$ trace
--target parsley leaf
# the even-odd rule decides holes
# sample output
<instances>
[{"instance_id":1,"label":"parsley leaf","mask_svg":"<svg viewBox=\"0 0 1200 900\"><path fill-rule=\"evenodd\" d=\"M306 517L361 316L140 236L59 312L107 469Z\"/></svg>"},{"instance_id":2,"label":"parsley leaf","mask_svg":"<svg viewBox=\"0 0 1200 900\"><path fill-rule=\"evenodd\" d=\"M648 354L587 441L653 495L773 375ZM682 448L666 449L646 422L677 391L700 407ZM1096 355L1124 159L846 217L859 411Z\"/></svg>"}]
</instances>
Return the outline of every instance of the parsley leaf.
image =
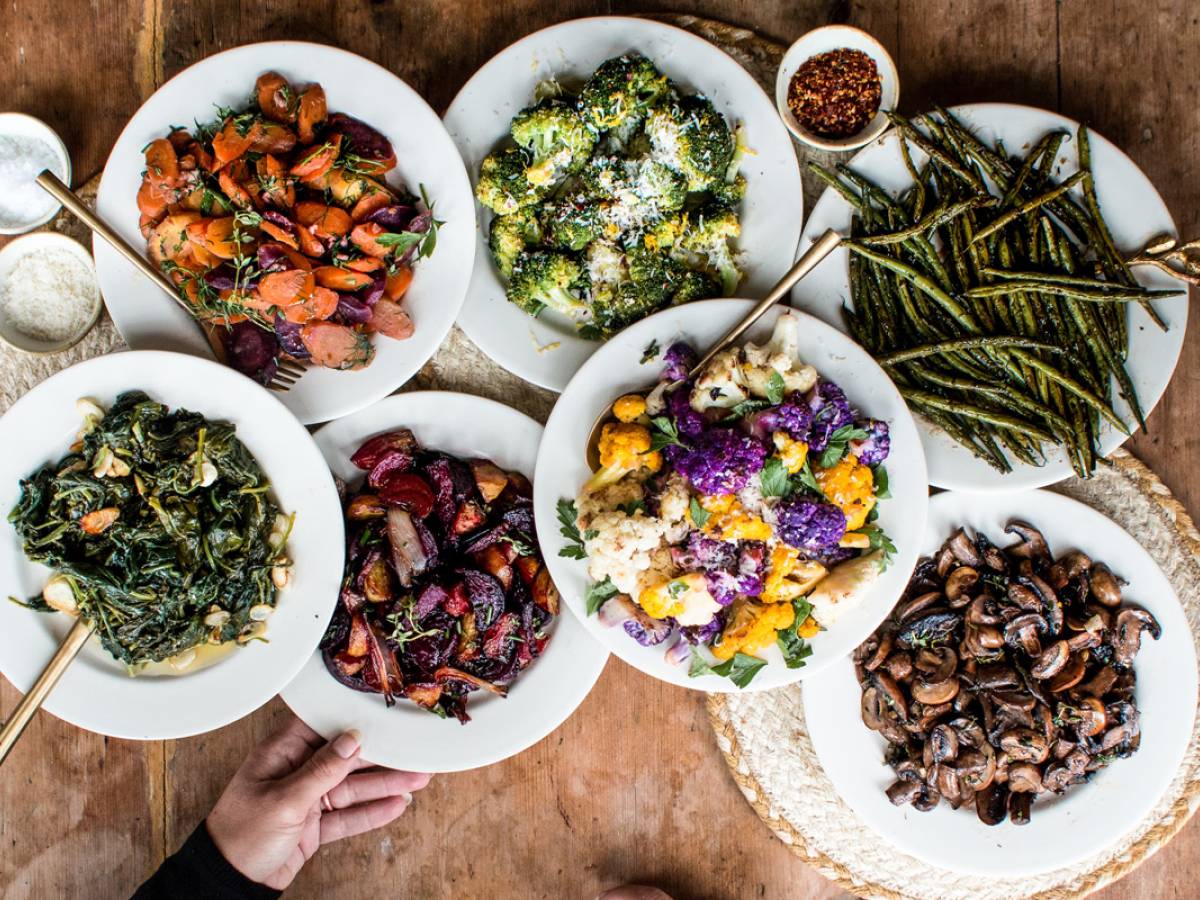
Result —
<instances>
[{"instance_id":1,"label":"parsley leaf","mask_svg":"<svg viewBox=\"0 0 1200 900\"><path fill-rule=\"evenodd\" d=\"M577 511L574 501L563 498L557 502L557 517L560 524L560 534L568 541L567 545L559 550L559 556L576 559L585 559L587 554L583 544L583 539L577 527Z\"/></svg>"},{"instance_id":2,"label":"parsley leaf","mask_svg":"<svg viewBox=\"0 0 1200 900\"><path fill-rule=\"evenodd\" d=\"M627 516L632 517L639 511L645 512L647 508L643 500L633 500L626 503L616 505L616 508Z\"/></svg>"},{"instance_id":3,"label":"parsley leaf","mask_svg":"<svg viewBox=\"0 0 1200 900\"><path fill-rule=\"evenodd\" d=\"M850 441L866 439L867 435L866 431L853 425L847 425L838 429L830 436L826 449L822 452L818 461L818 465L823 468L829 468L837 464L845 455Z\"/></svg>"},{"instance_id":4,"label":"parsley leaf","mask_svg":"<svg viewBox=\"0 0 1200 900\"><path fill-rule=\"evenodd\" d=\"M754 412L770 407L772 404L766 400L753 398L741 402L730 408L728 413L722 420L722 422L731 422L736 421Z\"/></svg>"},{"instance_id":5,"label":"parsley leaf","mask_svg":"<svg viewBox=\"0 0 1200 900\"><path fill-rule=\"evenodd\" d=\"M890 538L878 525L865 525L859 532L867 535L870 542L869 546L872 551L878 550L882 552L879 565L880 571L886 571L898 549Z\"/></svg>"},{"instance_id":6,"label":"parsley leaf","mask_svg":"<svg viewBox=\"0 0 1200 900\"><path fill-rule=\"evenodd\" d=\"M585 594L586 611L588 615L594 615L603 604L607 600L618 593L617 587L612 583L610 578L606 577L602 582L589 584Z\"/></svg>"},{"instance_id":7,"label":"parsley leaf","mask_svg":"<svg viewBox=\"0 0 1200 900\"><path fill-rule=\"evenodd\" d=\"M653 340L645 347L639 364L646 364L654 360L659 356L661 348L657 340Z\"/></svg>"},{"instance_id":8,"label":"parsley leaf","mask_svg":"<svg viewBox=\"0 0 1200 900\"><path fill-rule=\"evenodd\" d=\"M791 480L783 462L776 457L771 457L765 463L760 473L760 481L763 497L785 497L791 492L792 488Z\"/></svg>"},{"instance_id":9,"label":"parsley leaf","mask_svg":"<svg viewBox=\"0 0 1200 900\"><path fill-rule=\"evenodd\" d=\"M808 459L806 459L802 468L796 476L796 480L801 484L819 495L824 495L815 477Z\"/></svg>"},{"instance_id":10,"label":"parsley leaf","mask_svg":"<svg viewBox=\"0 0 1200 900\"><path fill-rule=\"evenodd\" d=\"M708 674L728 677L738 688L745 688L766 664L765 660L739 652L730 659L718 665L711 665L693 647L688 677L697 677Z\"/></svg>"},{"instance_id":11,"label":"parsley leaf","mask_svg":"<svg viewBox=\"0 0 1200 900\"><path fill-rule=\"evenodd\" d=\"M651 443L649 452L656 452L669 445L677 445L688 449L681 439L675 424L668 416L658 416L651 419L652 431Z\"/></svg>"},{"instance_id":12,"label":"parsley leaf","mask_svg":"<svg viewBox=\"0 0 1200 900\"><path fill-rule=\"evenodd\" d=\"M879 464L872 469L874 478L875 494L877 499L886 499L891 498L888 473L883 465Z\"/></svg>"},{"instance_id":13,"label":"parsley leaf","mask_svg":"<svg viewBox=\"0 0 1200 900\"><path fill-rule=\"evenodd\" d=\"M772 406L782 404L786 390L785 382L781 374L777 371L773 371L767 383L767 398Z\"/></svg>"},{"instance_id":14,"label":"parsley leaf","mask_svg":"<svg viewBox=\"0 0 1200 900\"><path fill-rule=\"evenodd\" d=\"M688 585L685 581L677 579L672 581L668 585L667 590L668 594L671 599L677 599L688 591Z\"/></svg>"},{"instance_id":15,"label":"parsley leaf","mask_svg":"<svg viewBox=\"0 0 1200 900\"><path fill-rule=\"evenodd\" d=\"M689 514L692 521L695 526L702 529L712 514L705 510L693 495L689 502Z\"/></svg>"},{"instance_id":16,"label":"parsley leaf","mask_svg":"<svg viewBox=\"0 0 1200 900\"><path fill-rule=\"evenodd\" d=\"M807 640L799 635L798 630L808 618L812 610L811 604L804 598L799 598L793 601L795 616L792 626L778 631L776 641L782 652L786 666L793 669L803 667L807 658L812 655L812 649Z\"/></svg>"}]
</instances>

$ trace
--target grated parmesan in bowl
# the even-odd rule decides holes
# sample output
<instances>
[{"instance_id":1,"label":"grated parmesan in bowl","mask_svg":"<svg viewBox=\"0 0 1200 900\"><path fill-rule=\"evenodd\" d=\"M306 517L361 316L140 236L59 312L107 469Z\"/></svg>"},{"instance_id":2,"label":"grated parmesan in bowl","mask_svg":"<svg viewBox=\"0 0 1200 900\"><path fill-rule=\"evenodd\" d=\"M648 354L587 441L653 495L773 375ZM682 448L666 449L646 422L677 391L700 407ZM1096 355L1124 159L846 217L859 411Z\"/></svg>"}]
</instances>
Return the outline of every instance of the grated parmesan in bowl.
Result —
<instances>
[{"instance_id":1,"label":"grated parmesan in bowl","mask_svg":"<svg viewBox=\"0 0 1200 900\"><path fill-rule=\"evenodd\" d=\"M16 239L0 250L0 337L19 350L38 353L57 352L73 346L88 332L98 319L101 305L98 285L91 257L83 246L66 236L49 232L39 232Z\"/></svg>"}]
</instances>

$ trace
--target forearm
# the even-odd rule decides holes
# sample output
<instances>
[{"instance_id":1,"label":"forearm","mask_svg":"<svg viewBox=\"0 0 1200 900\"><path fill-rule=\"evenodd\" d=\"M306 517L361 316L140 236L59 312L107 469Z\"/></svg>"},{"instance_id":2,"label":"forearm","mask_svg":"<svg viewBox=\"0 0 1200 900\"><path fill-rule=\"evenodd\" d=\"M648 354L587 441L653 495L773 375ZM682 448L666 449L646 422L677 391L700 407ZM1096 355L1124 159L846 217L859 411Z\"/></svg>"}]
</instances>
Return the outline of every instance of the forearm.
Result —
<instances>
[{"instance_id":1,"label":"forearm","mask_svg":"<svg viewBox=\"0 0 1200 900\"><path fill-rule=\"evenodd\" d=\"M134 900L260 900L272 900L279 896L280 892L246 878L220 854L203 821L188 838L178 852L167 858L159 868L133 895Z\"/></svg>"}]
</instances>

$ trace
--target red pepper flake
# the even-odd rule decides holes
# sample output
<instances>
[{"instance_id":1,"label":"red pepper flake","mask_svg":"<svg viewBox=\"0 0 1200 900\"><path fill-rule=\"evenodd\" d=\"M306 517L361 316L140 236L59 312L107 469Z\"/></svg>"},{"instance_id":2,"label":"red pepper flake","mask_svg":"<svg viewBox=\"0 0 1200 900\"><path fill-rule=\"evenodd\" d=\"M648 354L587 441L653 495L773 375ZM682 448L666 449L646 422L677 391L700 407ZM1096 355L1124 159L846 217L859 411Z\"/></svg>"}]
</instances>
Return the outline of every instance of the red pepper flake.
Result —
<instances>
[{"instance_id":1,"label":"red pepper flake","mask_svg":"<svg viewBox=\"0 0 1200 900\"><path fill-rule=\"evenodd\" d=\"M832 138L849 137L861 131L877 114L881 100L881 79L875 62L867 53L853 49L837 49L813 57L805 61L791 78L788 94L788 106L802 127L818 136Z\"/></svg>"}]
</instances>

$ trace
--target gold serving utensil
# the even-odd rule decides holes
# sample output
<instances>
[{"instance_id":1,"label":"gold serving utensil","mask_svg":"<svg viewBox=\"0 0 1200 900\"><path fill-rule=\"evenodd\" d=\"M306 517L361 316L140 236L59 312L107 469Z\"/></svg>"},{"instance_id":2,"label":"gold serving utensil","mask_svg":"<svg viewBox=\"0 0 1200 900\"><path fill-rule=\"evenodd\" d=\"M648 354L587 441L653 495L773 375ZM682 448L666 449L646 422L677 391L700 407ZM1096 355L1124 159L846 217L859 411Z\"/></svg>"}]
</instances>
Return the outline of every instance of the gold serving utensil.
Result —
<instances>
[{"instance_id":1,"label":"gold serving utensil","mask_svg":"<svg viewBox=\"0 0 1200 900\"><path fill-rule=\"evenodd\" d=\"M841 243L842 235L831 229L824 232L762 300L757 303L745 316L713 345L687 375L687 380L696 377L716 355L734 343L801 280ZM613 406L611 402L595 420L589 434L586 449L586 462L594 472L600 468L599 442L604 425L613 418ZM684 381L675 381L666 390L672 391Z\"/></svg>"},{"instance_id":2,"label":"gold serving utensil","mask_svg":"<svg viewBox=\"0 0 1200 900\"><path fill-rule=\"evenodd\" d=\"M24 729L80 651L94 630L94 625L82 618L77 618L72 627L54 655L9 717L0 728L0 763L1 765L20 737Z\"/></svg>"},{"instance_id":3,"label":"gold serving utensil","mask_svg":"<svg viewBox=\"0 0 1200 900\"><path fill-rule=\"evenodd\" d=\"M1196 239L1180 244L1174 237L1164 234L1152 238L1141 251L1127 260L1129 265L1152 265L1170 275L1200 288L1200 239Z\"/></svg>"},{"instance_id":4,"label":"gold serving utensil","mask_svg":"<svg viewBox=\"0 0 1200 900\"><path fill-rule=\"evenodd\" d=\"M226 364L225 349L216 328L195 318L190 306L179 293L175 284L107 224L88 208L74 192L49 170L42 170L35 181L67 209L116 250L187 312L189 316L201 329L217 360ZM266 386L272 390L283 392L289 390L305 372L305 367L285 361L278 364L277 372Z\"/></svg>"}]
</instances>

